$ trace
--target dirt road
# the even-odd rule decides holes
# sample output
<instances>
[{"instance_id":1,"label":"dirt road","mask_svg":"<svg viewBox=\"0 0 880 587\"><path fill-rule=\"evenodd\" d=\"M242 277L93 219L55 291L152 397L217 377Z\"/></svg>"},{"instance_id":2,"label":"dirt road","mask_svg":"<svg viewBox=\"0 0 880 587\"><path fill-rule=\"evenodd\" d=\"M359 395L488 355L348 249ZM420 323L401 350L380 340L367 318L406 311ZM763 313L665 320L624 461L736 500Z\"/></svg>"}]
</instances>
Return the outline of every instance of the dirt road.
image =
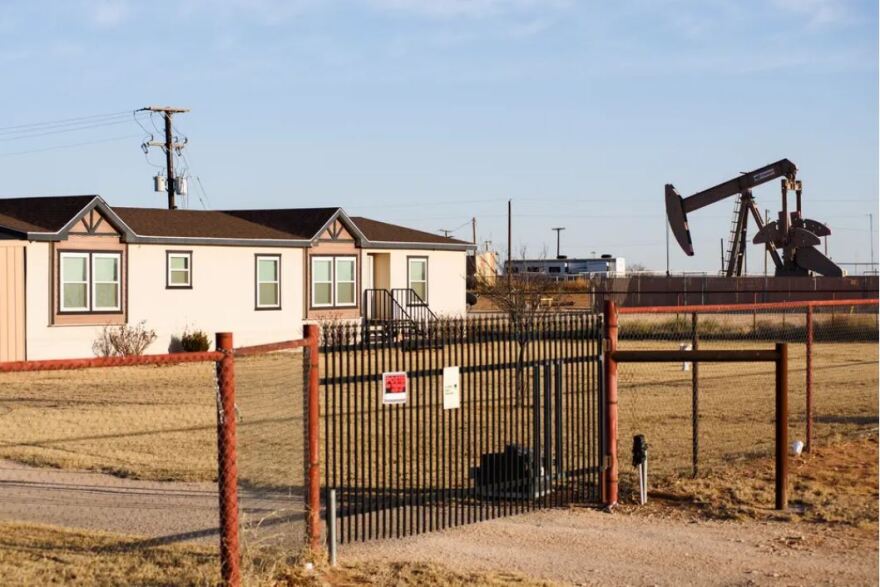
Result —
<instances>
[{"instance_id":1,"label":"dirt road","mask_svg":"<svg viewBox=\"0 0 880 587\"><path fill-rule=\"evenodd\" d=\"M0 521L31 522L78 529L97 530L144 537L155 543L174 543L195 540L217 540L218 506L217 485L211 482L164 482L124 479L100 473L31 467L8 461L0 461ZM245 521L254 524L261 522L261 539L270 536L302 536L303 511L301 495L240 490L240 506Z\"/></svg>"},{"instance_id":2,"label":"dirt road","mask_svg":"<svg viewBox=\"0 0 880 587\"><path fill-rule=\"evenodd\" d=\"M877 585L878 573L876 535L862 529L831 529L816 524L748 521L726 522L664 518L576 509L567 511L547 511L491 521L452 530L400 540L343 546L339 558L347 563L370 560L433 562L461 571L504 570L513 571L532 578L577 585L776 585Z\"/></svg>"}]
</instances>

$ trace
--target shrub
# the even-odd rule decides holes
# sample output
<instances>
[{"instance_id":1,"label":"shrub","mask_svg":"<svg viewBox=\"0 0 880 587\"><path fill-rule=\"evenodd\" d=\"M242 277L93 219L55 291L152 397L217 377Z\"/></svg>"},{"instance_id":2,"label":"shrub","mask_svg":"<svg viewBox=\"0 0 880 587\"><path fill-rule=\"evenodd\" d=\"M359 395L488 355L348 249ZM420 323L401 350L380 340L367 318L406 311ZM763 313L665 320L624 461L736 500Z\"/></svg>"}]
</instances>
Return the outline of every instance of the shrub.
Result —
<instances>
[{"instance_id":1,"label":"shrub","mask_svg":"<svg viewBox=\"0 0 880 587\"><path fill-rule=\"evenodd\" d=\"M204 352L210 350L210 341L208 336L204 331L198 330L193 331L185 330L180 339L180 344L183 351L188 352Z\"/></svg>"},{"instance_id":2,"label":"shrub","mask_svg":"<svg viewBox=\"0 0 880 587\"><path fill-rule=\"evenodd\" d=\"M119 356L139 356L143 354L147 347L158 338L155 331L146 328L145 320L133 326L126 324L115 326L105 326L93 344L92 348L95 355L102 357Z\"/></svg>"}]
</instances>

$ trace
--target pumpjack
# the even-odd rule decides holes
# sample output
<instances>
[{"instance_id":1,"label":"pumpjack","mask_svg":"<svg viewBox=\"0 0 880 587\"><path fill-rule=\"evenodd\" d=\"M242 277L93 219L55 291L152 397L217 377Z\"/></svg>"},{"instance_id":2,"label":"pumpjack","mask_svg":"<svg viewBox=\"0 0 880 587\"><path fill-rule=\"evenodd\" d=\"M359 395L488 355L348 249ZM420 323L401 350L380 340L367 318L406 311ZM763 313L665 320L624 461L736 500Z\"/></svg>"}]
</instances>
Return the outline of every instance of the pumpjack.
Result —
<instances>
[{"instance_id":1,"label":"pumpjack","mask_svg":"<svg viewBox=\"0 0 880 587\"><path fill-rule=\"evenodd\" d=\"M753 217L758 229L753 244L763 244L773 261L776 276L806 276L814 273L826 276L842 276L842 270L815 247L821 243L820 238L830 235L831 231L825 224L804 217L802 211L802 182L796 178L798 168L789 159L783 159L682 199L673 184L665 184L666 209L669 225L678 243L688 256L694 256L694 251L688 221L688 214L732 196L737 196L727 253L724 257L725 276L742 276L749 215ZM781 177L782 210L778 213L778 219L765 224L753 197L752 188ZM796 207L794 212L788 212L788 191L795 191Z\"/></svg>"}]
</instances>

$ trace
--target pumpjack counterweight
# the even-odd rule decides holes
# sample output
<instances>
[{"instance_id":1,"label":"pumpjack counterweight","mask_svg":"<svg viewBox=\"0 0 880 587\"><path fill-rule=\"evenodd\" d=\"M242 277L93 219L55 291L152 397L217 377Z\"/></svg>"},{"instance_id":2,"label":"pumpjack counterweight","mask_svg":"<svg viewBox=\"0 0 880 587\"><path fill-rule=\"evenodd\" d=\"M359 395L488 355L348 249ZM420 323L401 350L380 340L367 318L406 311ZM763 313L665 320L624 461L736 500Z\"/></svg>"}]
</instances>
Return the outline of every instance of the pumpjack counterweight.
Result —
<instances>
[{"instance_id":1,"label":"pumpjack counterweight","mask_svg":"<svg viewBox=\"0 0 880 587\"><path fill-rule=\"evenodd\" d=\"M753 240L753 244L763 244L773 260L777 276L807 275L842 276L842 270L815 247L821 243L820 238L830 235L831 231L824 223L802 217L802 182L796 179L797 167L789 159L783 159L684 198L683 199L672 184L665 184L665 194L667 217L670 228L680 246L689 257L695 255L687 214L732 196L738 196L724 271L727 276L742 276L749 215L753 217L758 230ZM778 219L765 224L757 207L751 190L755 187L781 177L782 210L778 213ZM787 200L789 190L796 193L796 210L789 213Z\"/></svg>"}]
</instances>

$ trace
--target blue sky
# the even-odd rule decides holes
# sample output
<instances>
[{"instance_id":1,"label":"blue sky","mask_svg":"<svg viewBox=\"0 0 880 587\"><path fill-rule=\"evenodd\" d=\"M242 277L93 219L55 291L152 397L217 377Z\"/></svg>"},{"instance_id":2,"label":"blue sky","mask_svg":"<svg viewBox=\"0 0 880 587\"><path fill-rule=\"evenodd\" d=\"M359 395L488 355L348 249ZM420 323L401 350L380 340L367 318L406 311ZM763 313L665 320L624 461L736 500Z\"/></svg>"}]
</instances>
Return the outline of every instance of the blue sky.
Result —
<instances>
[{"instance_id":1,"label":"blue sky","mask_svg":"<svg viewBox=\"0 0 880 587\"><path fill-rule=\"evenodd\" d=\"M560 0L233 0L5 2L0 5L0 112L0 169L3 195L99 193L114 205L163 206L163 197L152 192L151 168L139 147L145 133L133 120L72 132L22 136L8 130L9 126L130 110L152 103L191 107L176 123L188 140L189 173L201 178L209 208L343 205L349 212L430 230L448 228L469 239L469 218L477 217L480 238L505 248L506 198L514 201L514 251L555 252L554 226L565 226L562 252L572 255L609 252L661 270L665 265L663 185L671 181L686 195L783 157L794 160L804 181L806 215L831 225L830 255L841 262L869 260L868 212L876 213L878 198L878 117L877 2L851 0L626 0L615 2ZM691 215L697 256L687 259L672 242L672 270L715 271L719 264L719 238L727 235L732 199ZM778 183L755 190L761 208L779 209ZM753 246L749 269L761 268L763 255ZM195 182L189 207L201 207Z\"/></svg>"}]
</instances>

